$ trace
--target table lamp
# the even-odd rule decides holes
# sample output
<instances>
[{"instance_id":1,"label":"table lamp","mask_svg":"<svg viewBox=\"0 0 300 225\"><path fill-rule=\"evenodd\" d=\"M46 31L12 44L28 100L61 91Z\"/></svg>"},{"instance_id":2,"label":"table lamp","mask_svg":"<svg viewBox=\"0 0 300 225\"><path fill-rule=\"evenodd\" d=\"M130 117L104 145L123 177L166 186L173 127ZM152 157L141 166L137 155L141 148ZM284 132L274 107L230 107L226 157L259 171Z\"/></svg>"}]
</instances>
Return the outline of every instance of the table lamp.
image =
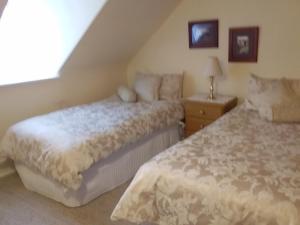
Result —
<instances>
[{"instance_id":1,"label":"table lamp","mask_svg":"<svg viewBox=\"0 0 300 225\"><path fill-rule=\"evenodd\" d=\"M205 77L209 77L210 81L210 93L208 98L211 99L209 100L215 99L214 92L214 78L222 75L222 70L219 64L218 58L216 57L209 57L204 70L203 74Z\"/></svg>"}]
</instances>

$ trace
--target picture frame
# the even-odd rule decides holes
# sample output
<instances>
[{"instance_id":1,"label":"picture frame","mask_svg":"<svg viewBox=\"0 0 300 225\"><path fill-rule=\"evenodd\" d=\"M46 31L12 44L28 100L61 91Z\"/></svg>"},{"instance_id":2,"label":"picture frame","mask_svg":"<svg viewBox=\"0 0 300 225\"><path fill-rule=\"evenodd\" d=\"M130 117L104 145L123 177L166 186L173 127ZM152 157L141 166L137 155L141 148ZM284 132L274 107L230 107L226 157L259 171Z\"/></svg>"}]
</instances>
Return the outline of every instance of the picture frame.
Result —
<instances>
[{"instance_id":1,"label":"picture frame","mask_svg":"<svg viewBox=\"0 0 300 225\"><path fill-rule=\"evenodd\" d=\"M196 21L192 21L188 23L189 47L190 48L218 48L219 36L219 22L216 18L215 20Z\"/></svg>"},{"instance_id":2,"label":"picture frame","mask_svg":"<svg viewBox=\"0 0 300 225\"><path fill-rule=\"evenodd\" d=\"M255 26L251 27L247 27L231 28L229 30L229 53L228 58L229 62L257 62L258 56L258 51L259 31L259 27Z\"/></svg>"}]
</instances>

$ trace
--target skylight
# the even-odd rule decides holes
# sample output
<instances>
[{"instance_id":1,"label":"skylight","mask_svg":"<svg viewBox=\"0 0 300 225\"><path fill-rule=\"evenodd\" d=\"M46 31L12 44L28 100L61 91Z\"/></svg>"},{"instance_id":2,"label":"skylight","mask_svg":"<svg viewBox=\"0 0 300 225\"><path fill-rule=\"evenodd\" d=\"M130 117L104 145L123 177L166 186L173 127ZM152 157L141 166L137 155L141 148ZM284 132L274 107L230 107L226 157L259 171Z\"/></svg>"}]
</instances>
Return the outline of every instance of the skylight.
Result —
<instances>
[{"instance_id":1,"label":"skylight","mask_svg":"<svg viewBox=\"0 0 300 225\"><path fill-rule=\"evenodd\" d=\"M59 71L91 24L94 19L108 0L86 0L82 1L66 0L8 0L8 3L2 15L0 22L0 85L12 84L31 81L53 78L58 76Z\"/></svg>"},{"instance_id":2,"label":"skylight","mask_svg":"<svg viewBox=\"0 0 300 225\"><path fill-rule=\"evenodd\" d=\"M57 19L48 1L32 0L27 1L21 0L9 0L0 21L0 85L24 82L52 78L56 77L61 66L61 62L63 57L62 50L62 38L60 33Z\"/></svg>"}]
</instances>

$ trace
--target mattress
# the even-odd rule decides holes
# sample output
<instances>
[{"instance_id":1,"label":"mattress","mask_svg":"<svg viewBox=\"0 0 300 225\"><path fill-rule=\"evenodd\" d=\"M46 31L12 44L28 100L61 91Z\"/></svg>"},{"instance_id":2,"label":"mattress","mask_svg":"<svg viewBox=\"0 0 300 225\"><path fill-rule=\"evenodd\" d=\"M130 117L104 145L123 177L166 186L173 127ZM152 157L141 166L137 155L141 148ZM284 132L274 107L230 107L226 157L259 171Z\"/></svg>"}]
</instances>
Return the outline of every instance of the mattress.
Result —
<instances>
[{"instance_id":1,"label":"mattress","mask_svg":"<svg viewBox=\"0 0 300 225\"><path fill-rule=\"evenodd\" d=\"M260 225L300 225L300 124L274 123L261 119L257 112L248 110L242 105L233 110L214 123L156 156L140 168L135 177L115 208L111 218L115 220L126 220L139 224L146 222L162 225L239 225L251 224Z\"/></svg>"},{"instance_id":2,"label":"mattress","mask_svg":"<svg viewBox=\"0 0 300 225\"><path fill-rule=\"evenodd\" d=\"M183 118L183 107L179 101L159 101L130 103L119 101L104 100L95 103L77 106L61 110L22 121L10 127L4 136L0 144L0 161L9 158L15 161L21 162L47 176L52 178L66 187L70 189L76 190L80 187L82 180L82 173L89 168L96 162L105 158L127 145L135 142L157 130L167 127L177 122Z\"/></svg>"},{"instance_id":3,"label":"mattress","mask_svg":"<svg viewBox=\"0 0 300 225\"><path fill-rule=\"evenodd\" d=\"M132 178L139 167L155 155L160 152L179 141L180 135L180 130L179 125L175 124L166 128L159 130L135 143L127 146L111 155L111 156L96 163L90 168L83 173L83 182L78 190L66 190L64 186L50 178L47 178L40 173L19 162L15 162L16 169L25 187L30 190L48 197L70 207L74 207L83 205L94 199L100 195L116 187Z\"/></svg>"}]
</instances>

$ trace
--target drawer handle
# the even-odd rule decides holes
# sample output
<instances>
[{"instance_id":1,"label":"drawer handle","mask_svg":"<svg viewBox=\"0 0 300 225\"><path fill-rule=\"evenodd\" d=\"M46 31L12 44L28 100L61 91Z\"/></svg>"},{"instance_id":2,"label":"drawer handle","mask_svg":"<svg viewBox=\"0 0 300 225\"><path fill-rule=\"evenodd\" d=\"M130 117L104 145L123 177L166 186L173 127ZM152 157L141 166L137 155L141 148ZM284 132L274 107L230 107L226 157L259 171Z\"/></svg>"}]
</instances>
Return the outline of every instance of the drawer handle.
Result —
<instances>
[{"instance_id":1,"label":"drawer handle","mask_svg":"<svg viewBox=\"0 0 300 225\"><path fill-rule=\"evenodd\" d=\"M200 115L205 115L205 111L203 110L201 110L199 111Z\"/></svg>"}]
</instances>

